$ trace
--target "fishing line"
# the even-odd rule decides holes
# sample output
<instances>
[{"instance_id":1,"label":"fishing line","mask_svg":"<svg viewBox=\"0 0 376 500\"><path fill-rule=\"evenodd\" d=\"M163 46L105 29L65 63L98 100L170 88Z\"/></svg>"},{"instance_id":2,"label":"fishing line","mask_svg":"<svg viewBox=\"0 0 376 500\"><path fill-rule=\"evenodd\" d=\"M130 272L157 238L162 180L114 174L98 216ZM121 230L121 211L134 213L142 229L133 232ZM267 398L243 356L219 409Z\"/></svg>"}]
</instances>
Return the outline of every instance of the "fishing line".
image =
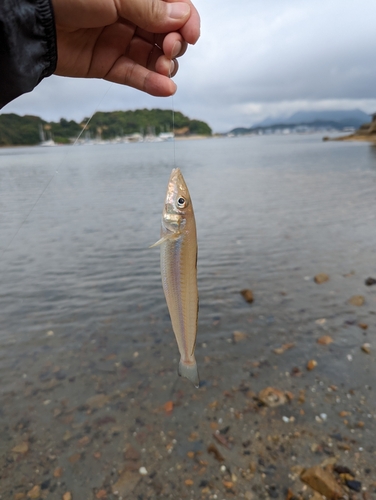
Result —
<instances>
[{"instance_id":1,"label":"fishing line","mask_svg":"<svg viewBox=\"0 0 376 500\"><path fill-rule=\"evenodd\" d=\"M9 242L0 254L0 259L8 249L17 236L19 232L35 208L39 201L50 185L52 181L59 172L59 168L60 169L64 163L69 153L69 148L61 160L57 168L44 187L29 211L17 229L15 233L11 238ZM97 112L104 99L108 93L111 87L110 82L107 88L90 117L89 117L84 126L75 140L71 146L76 146L80 138L90 122L95 113Z\"/></svg>"}]
</instances>

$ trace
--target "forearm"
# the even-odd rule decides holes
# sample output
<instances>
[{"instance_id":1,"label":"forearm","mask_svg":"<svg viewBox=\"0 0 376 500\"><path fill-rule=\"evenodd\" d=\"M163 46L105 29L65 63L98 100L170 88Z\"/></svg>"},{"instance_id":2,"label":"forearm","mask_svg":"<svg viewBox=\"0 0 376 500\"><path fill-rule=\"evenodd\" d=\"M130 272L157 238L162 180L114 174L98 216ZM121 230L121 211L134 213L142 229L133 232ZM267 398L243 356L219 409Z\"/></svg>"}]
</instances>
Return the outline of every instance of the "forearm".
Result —
<instances>
[{"instance_id":1,"label":"forearm","mask_svg":"<svg viewBox=\"0 0 376 500\"><path fill-rule=\"evenodd\" d=\"M56 38L53 12L50 0L0 0L0 108L23 93L29 92L45 77L49 76L55 71L57 60Z\"/></svg>"}]
</instances>

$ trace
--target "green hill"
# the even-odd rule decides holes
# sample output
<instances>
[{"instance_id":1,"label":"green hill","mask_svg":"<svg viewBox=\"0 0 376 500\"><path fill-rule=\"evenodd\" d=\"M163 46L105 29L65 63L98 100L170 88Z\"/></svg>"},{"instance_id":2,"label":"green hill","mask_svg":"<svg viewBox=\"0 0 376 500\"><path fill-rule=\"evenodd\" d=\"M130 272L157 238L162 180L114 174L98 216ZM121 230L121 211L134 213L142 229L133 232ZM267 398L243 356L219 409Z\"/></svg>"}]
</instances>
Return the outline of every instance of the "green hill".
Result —
<instances>
[{"instance_id":1,"label":"green hill","mask_svg":"<svg viewBox=\"0 0 376 500\"><path fill-rule=\"evenodd\" d=\"M180 112L175 112L174 117L175 122L173 127L171 110L155 109L141 109L132 111L96 112L93 116L86 130L90 133L91 137L94 138L99 135L105 140L134 133L148 134L149 133L157 135L162 132L172 132L174 127L176 135L205 135L210 136L212 133L211 129L204 121L192 120ZM77 137L87 119L80 124L72 120L62 119L58 122L47 122L36 116L21 116L14 114L0 114L0 146L27 145L34 145L41 142L41 131L47 140L51 138L58 143L69 143Z\"/></svg>"}]
</instances>

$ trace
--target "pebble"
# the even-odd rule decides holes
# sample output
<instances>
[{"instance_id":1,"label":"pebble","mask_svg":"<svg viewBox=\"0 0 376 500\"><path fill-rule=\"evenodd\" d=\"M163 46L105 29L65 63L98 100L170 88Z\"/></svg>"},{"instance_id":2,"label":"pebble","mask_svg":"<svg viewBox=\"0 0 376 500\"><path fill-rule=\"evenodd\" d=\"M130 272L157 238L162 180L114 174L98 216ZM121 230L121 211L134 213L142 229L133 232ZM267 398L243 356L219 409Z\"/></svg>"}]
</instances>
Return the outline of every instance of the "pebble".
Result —
<instances>
[{"instance_id":1,"label":"pebble","mask_svg":"<svg viewBox=\"0 0 376 500\"><path fill-rule=\"evenodd\" d=\"M371 345L369 343L365 343L361 346L361 350L366 353L369 354L371 353Z\"/></svg>"},{"instance_id":2,"label":"pebble","mask_svg":"<svg viewBox=\"0 0 376 500\"><path fill-rule=\"evenodd\" d=\"M362 488L362 485L360 481L354 480L346 480L346 485L351 489L357 492L360 492Z\"/></svg>"},{"instance_id":3,"label":"pebble","mask_svg":"<svg viewBox=\"0 0 376 500\"><path fill-rule=\"evenodd\" d=\"M65 492L62 498L64 499L62 500L72 500L72 494L70 492L66 492L66 494Z\"/></svg>"},{"instance_id":4,"label":"pebble","mask_svg":"<svg viewBox=\"0 0 376 500\"><path fill-rule=\"evenodd\" d=\"M237 343L246 339L247 337L248 336L244 333L240 331L234 331L232 337L233 342L236 343Z\"/></svg>"},{"instance_id":5,"label":"pebble","mask_svg":"<svg viewBox=\"0 0 376 500\"><path fill-rule=\"evenodd\" d=\"M314 278L315 283L320 284L321 284L328 281L329 279L329 275L325 273L318 273Z\"/></svg>"},{"instance_id":6,"label":"pebble","mask_svg":"<svg viewBox=\"0 0 376 500\"><path fill-rule=\"evenodd\" d=\"M53 475L56 478L60 478L63 474L63 468L61 467L59 467L54 470Z\"/></svg>"},{"instance_id":7,"label":"pebble","mask_svg":"<svg viewBox=\"0 0 376 500\"><path fill-rule=\"evenodd\" d=\"M370 277L365 280L366 287L367 286L371 286L376 284L376 279L371 277Z\"/></svg>"},{"instance_id":8,"label":"pebble","mask_svg":"<svg viewBox=\"0 0 376 500\"><path fill-rule=\"evenodd\" d=\"M286 403L287 399L284 392L281 391L272 387L268 387L260 391L258 398L262 403L269 407L274 407L282 405Z\"/></svg>"},{"instance_id":9,"label":"pebble","mask_svg":"<svg viewBox=\"0 0 376 500\"><path fill-rule=\"evenodd\" d=\"M325 336L320 337L317 341L318 344L323 345L328 345L332 343L333 343L333 341L332 337L328 335L323 335Z\"/></svg>"},{"instance_id":10,"label":"pebble","mask_svg":"<svg viewBox=\"0 0 376 500\"><path fill-rule=\"evenodd\" d=\"M241 295L242 295L246 302L251 303L255 302L254 301L254 297L253 292L249 289L244 289L240 291Z\"/></svg>"},{"instance_id":11,"label":"pebble","mask_svg":"<svg viewBox=\"0 0 376 500\"><path fill-rule=\"evenodd\" d=\"M143 466L139 468L139 473L142 475L147 475L148 473L147 469Z\"/></svg>"},{"instance_id":12,"label":"pebble","mask_svg":"<svg viewBox=\"0 0 376 500\"><path fill-rule=\"evenodd\" d=\"M23 442L18 445L15 446L11 451L15 453L22 454L26 454L29 450L29 446L27 442Z\"/></svg>"},{"instance_id":13,"label":"pebble","mask_svg":"<svg viewBox=\"0 0 376 500\"><path fill-rule=\"evenodd\" d=\"M31 499L36 499L40 498L41 489L39 485L35 485L27 494L27 497Z\"/></svg>"},{"instance_id":14,"label":"pebble","mask_svg":"<svg viewBox=\"0 0 376 500\"><path fill-rule=\"evenodd\" d=\"M352 296L349 300L349 302L351 305L358 306L363 306L365 302L365 300L364 296L360 295L354 295L356 296Z\"/></svg>"},{"instance_id":15,"label":"pebble","mask_svg":"<svg viewBox=\"0 0 376 500\"><path fill-rule=\"evenodd\" d=\"M343 490L332 475L320 466L313 466L302 473L300 477L302 481L309 485L312 489L323 495L328 499L336 500L337 499L342 498L344 493Z\"/></svg>"},{"instance_id":16,"label":"pebble","mask_svg":"<svg viewBox=\"0 0 376 500\"><path fill-rule=\"evenodd\" d=\"M318 364L316 360L312 360L308 361L308 362L306 367L308 371L312 371L317 365Z\"/></svg>"}]
</instances>

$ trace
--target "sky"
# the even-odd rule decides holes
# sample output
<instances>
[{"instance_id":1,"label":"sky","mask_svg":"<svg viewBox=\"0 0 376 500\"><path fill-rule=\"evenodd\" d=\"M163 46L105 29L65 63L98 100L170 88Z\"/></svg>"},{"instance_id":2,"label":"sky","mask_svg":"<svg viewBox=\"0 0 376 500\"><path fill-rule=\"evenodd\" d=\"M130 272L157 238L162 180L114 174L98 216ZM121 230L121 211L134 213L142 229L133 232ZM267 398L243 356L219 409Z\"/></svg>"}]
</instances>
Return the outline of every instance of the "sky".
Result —
<instances>
[{"instance_id":1,"label":"sky","mask_svg":"<svg viewBox=\"0 0 376 500\"><path fill-rule=\"evenodd\" d=\"M376 112L376 36L375 32L376 0L257 0L193 0L201 15L201 38L180 60L179 74L174 78L179 88L173 98L155 98L129 88L103 81L71 79L53 76L44 80L33 92L23 95L3 108L1 113L34 114L47 120L72 119L79 121L98 110L105 111L145 108L173 108L194 119L205 120L215 132L226 132L237 126L248 127L270 116L288 116L300 110L360 109L368 113Z\"/></svg>"}]
</instances>

